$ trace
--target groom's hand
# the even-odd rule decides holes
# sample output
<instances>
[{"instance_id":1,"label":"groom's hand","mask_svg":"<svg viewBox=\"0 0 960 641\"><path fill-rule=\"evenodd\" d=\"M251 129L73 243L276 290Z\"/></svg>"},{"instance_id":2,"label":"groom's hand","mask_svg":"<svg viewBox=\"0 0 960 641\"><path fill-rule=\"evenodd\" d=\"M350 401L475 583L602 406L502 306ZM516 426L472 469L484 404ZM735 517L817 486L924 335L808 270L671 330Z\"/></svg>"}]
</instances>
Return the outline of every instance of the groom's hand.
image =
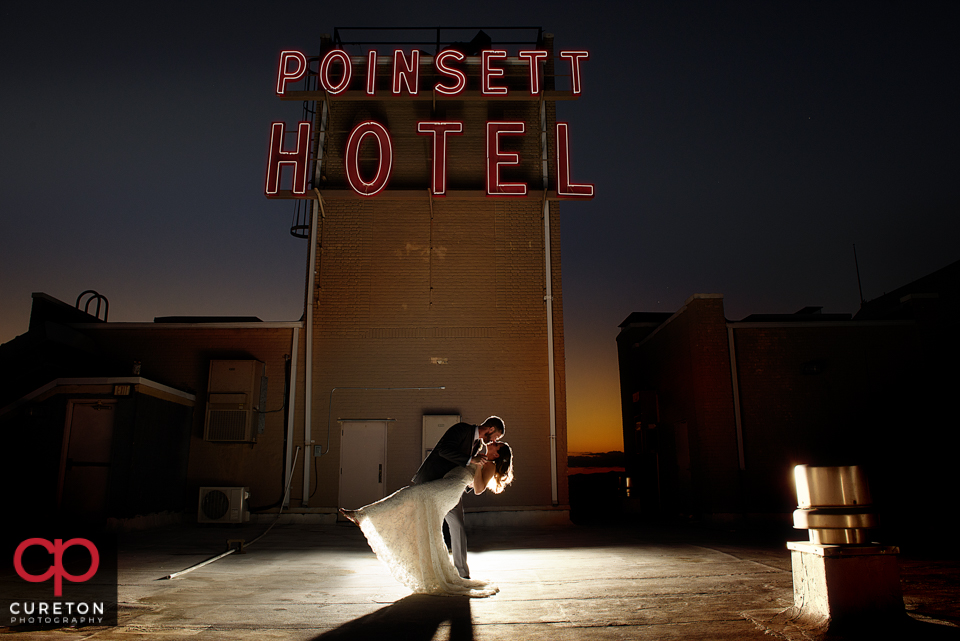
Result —
<instances>
[{"instance_id":1,"label":"groom's hand","mask_svg":"<svg viewBox=\"0 0 960 641\"><path fill-rule=\"evenodd\" d=\"M478 455L471 459L471 462L478 465L482 465L486 463L488 458L484 455Z\"/></svg>"}]
</instances>

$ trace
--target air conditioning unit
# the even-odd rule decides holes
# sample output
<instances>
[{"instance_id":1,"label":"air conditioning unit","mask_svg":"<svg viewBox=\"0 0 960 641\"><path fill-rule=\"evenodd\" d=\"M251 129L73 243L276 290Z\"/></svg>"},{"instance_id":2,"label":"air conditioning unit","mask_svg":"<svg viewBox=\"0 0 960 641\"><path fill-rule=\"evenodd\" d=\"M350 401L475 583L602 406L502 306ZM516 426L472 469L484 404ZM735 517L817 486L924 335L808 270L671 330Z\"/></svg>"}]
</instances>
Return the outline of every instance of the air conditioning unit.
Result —
<instances>
[{"instance_id":1,"label":"air conditioning unit","mask_svg":"<svg viewBox=\"0 0 960 641\"><path fill-rule=\"evenodd\" d=\"M204 440L220 442L253 442L257 433L262 433L265 415L260 410L265 409L267 386L264 363L254 360L211 360L209 367L208 389L204 433Z\"/></svg>"},{"instance_id":2,"label":"air conditioning unit","mask_svg":"<svg viewBox=\"0 0 960 641\"><path fill-rule=\"evenodd\" d=\"M198 523L240 523L248 521L250 516L248 507L249 487L201 487L199 496L198 517Z\"/></svg>"}]
</instances>

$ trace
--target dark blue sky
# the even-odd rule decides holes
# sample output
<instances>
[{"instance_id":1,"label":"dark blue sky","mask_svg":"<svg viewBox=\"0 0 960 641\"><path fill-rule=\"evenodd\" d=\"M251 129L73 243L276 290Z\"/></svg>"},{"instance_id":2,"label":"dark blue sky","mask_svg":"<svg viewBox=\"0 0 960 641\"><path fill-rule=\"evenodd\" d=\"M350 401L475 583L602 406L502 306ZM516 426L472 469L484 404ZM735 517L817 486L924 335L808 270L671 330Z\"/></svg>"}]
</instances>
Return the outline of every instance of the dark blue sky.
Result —
<instances>
[{"instance_id":1,"label":"dark blue sky","mask_svg":"<svg viewBox=\"0 0 960 641\"><path fill-rule=\"evenodd\" d=\"M0 343L26 330L31 292L41 290L71 303L87 288L109 297L111 321L143 321L174 314L256 315L266 320L296 320L301 314L307 244L288 235L293 205L264 199L262 184L270 121L299 119L299 105L277 101L273 93L275 63L280 49L318 50L320 34L339 26L536 25L556 34L557 48L588 48L582 99L559 107L571 126L575 180L596 183L595 201L563 205L563 261L571 449L587 449L586 434L603 434L615 446L618 422L614 339L618 324L632 311L675 311L692 293L723 293L728 319L823 305L826 312L855 312L859 303L852 245L856 243L865 297L869 299L958 259L960 230L960 93L956 3L807 2L634 2L336 3L330 2L50 3L0 7L0 196Z\"/></svg>"}]
</instances>

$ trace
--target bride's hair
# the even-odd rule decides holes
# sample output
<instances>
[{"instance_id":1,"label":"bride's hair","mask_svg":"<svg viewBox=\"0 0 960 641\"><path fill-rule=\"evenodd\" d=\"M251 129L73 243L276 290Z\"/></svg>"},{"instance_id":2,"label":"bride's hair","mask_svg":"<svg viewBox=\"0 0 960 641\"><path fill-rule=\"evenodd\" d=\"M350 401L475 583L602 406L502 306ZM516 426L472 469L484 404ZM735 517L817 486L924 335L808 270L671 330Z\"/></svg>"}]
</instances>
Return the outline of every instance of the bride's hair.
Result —
<instances>
[{"instance_id":1,"label":"bride's hair","mask_svg":"<svg viewBox=\"0 0 960 641\"><path fill-rule=\"evenodd\" d=\"M493 493L500 493L512 482L514 478L512 456L512 451L509 445L505 442L499 442L498 458L493 461L495 465L494 474L490 481L489 488Z\"/></svg>"}]
</instances>

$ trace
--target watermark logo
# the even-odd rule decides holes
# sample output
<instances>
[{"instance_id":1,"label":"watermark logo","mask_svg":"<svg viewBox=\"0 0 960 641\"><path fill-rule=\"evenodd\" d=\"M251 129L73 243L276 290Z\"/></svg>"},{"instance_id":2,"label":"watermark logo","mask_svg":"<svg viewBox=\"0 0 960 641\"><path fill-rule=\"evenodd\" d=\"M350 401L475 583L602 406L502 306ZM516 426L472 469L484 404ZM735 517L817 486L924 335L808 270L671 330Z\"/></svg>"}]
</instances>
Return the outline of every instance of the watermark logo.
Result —
<instances>
[{"instance_id":1,"label":"watermark logo","mask_svg":"<svg viewBox=\"0 0 960 641\"><path fill-rule=\"evenodd\" d=\"M41 530L0 532L0 616L0 627L24 630L40 630L92 626L117 626L118 596L116 535L67 526Z\"/></svg>"},{"instance_id":2,"label":"watermark logo","mask_svg":"<svg viewBox=\"0 0 960 641\"><path fill-rule=\"evenodd\" d=\"M33 583L44 582L53 577L54 581L54 596L62 596L62 582L64 578L71 582L85 582L94 576L99 566L100 559L97 547L89 539L77 538L70 539L65 544L62 539L56 539L52 542L47 539L37 538L31 538L19 543L14 555L14 566L19 576L25 580ZM22 558L26 549L35 545L42 547L54 556L54 561L47 571L39 575L30 574L23 567ZM75 544L86 548L90 554L91 560L89 569L79 576L68 573L63 566L63 552Z\"/></svg>"}]
</instances>

